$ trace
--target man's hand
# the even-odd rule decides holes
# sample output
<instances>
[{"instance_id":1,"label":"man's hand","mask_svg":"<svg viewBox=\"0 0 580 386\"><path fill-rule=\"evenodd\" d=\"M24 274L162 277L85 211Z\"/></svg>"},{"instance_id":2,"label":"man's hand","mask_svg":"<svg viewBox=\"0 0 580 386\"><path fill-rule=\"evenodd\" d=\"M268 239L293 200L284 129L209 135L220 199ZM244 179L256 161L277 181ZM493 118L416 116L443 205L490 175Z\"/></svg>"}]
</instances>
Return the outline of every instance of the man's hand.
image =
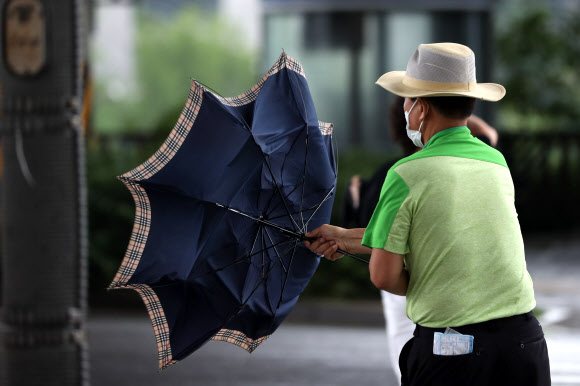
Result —
<instances>
[{"instance_id":1,"label":"man's hand","mask_svg":"<svg viewBox=\"0 0 580 386\"><path fill-rule=\"evenodd\" d=\"M339 249L351 253L370 253L370 249L361 245L362 235L363 237L365 228L347 229L326 224L306 234L306 237L315 238L314 242L305 241L305 245L313 252L323 256L327 259L333 261L344 256L336 251Z\"/></svg>"},{"instance_id":2,"label":"man's hand","mask_svg":"<svg viewBox=\"0 0 580 386\"><path fill-rule=\"evenodd\" d=\"M306 234L305 236L311 238L317 239L313 242L305 241L305 245L313 252L323 256L327 259L333 261L342 257L342 254L335 252L339 249L341 249L348 252L346 244L342 239L345 235L346 229L326 224Z\"/></svg>"}]
</instances>

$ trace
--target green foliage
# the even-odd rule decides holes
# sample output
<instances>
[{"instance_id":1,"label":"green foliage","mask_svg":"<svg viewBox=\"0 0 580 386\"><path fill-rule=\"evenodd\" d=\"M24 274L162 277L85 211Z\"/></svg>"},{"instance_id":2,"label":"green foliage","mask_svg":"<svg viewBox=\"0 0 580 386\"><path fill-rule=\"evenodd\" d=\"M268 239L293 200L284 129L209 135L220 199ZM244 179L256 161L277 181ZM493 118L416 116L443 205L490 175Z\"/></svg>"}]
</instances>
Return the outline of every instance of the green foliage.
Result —
<instances>
[{"instance_id":1,"label":"green foliage","mask_svg":"<svg viewBox=\"0 0 580 386\"><path fill-rule=\"evenodd\" d=\"M556 13L545 2L511 1L507 4L512 7L512 13L503 20L503 27L498 30L497 51L501 81L506 86L507 95L500 105L503 126L509 129L541 130L573 127L580 117L580 111L577 107L580 102L580 71L580 14L576 12ZM503 10L509 13L509 9Z\"/></svg>"},{"instance_id":2,"label":"green foliage","mask_svg":"<svg viewBox=\"0 0 580 386\"><path fill-rule=\"evenodd\" d=\"M187 97L192 77L226 96L236 95L252 86L256 79L254 70L257 66L257 58L244 42L241 34L233 27L211 14L204 13L192 7L181 9L174 17L159 18L141 11L138 15L138 26L136 47L137 79L138 90L134 96L119 101L108 98L106 79L96 81L94 126L98 132L116 132L123 131L148 132L155 129L158 122L169 113L175 112L176 106L182 106Z\"/></svg>"}]
</instances>

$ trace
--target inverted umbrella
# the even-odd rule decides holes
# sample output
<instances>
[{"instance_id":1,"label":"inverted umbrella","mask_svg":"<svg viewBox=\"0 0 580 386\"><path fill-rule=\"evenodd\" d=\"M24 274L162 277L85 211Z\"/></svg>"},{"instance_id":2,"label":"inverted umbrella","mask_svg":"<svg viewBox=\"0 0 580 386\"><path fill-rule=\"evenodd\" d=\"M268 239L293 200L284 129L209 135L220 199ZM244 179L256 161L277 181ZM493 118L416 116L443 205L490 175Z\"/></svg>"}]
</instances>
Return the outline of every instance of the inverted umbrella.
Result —
<instances>
[{"instance_id":1,"label":"inverted umbrella","mask_svg":"<svg viewBox=\"0 0 580 386\"><path fill-rule=\"evenodd\" d=\"M254 87L238 97L223 98L193 80L186 104L175 126L161 147L149 160L119 178L130 190L136 206L134 227L124 259L109 289L127 288L137 290L146 305L153 325L159 352L159 365L162 369L182 359L211 339L231 342L251 352L274 332L291 310L318 266L319 258L303 246L304 232L329 222L336 183L336 170L331 138L332 125L319 122L301 65L283 53L271 69Z\"/></svg>"}]
</instances>

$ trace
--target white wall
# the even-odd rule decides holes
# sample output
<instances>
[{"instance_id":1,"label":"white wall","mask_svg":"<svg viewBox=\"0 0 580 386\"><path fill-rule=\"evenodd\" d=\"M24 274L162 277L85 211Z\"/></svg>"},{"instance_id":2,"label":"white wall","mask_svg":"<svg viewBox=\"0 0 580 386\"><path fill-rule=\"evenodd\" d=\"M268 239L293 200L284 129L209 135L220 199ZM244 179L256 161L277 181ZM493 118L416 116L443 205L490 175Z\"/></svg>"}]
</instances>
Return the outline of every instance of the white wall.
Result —
<instances>
[{"instance_id":1,"label":"white wall","mask_svg":"<svg viewBox=\"0 0 580 386\"><path fill-rule=\"evenodd\" d=\"M131 95L136 92L135 68L135 39L136 21L135 8L128 2L97 2L95 6L94 25L91 41L93 72L96 80L105 82L107 94L112 99L121 99Z\"/></svg>"},{"instance_id":2,"label":"white wall","mask_svg":"<svg viewBox=\"0 0 580 386\"><path fill-rule=\"evenodd\" d=\"M227 18L233 24L237 24L243 31L247 38L248 46L253 49L259 49L261 45L261 26L262 22L261 7L261 0L220 0L219 5L218 12Z\"/></svg>"}]
</instances>

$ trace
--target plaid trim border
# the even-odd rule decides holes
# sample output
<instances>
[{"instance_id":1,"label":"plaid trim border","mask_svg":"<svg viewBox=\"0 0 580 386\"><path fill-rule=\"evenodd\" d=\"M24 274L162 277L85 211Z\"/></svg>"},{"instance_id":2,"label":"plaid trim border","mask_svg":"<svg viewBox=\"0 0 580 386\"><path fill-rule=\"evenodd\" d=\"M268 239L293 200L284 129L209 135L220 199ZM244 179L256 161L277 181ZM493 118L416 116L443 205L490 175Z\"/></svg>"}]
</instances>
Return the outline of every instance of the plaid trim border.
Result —
<instances>
[{"instance_id":1,"label":"plaid trim border","mask_svg":"<svg viewBox=\"0 0 580 386\"><path fill-rule=\"evenodd\" d=\"M127 187L132 194L136 207L134 224L132 233L126 253L114 279L108 288L113 289L124 286L130 280L138 265L147 241L151 223L151 209L149 200L146 192L136 181L147 179L163 168L173 157L180 148L191 129L199 112L203 98L203 91L196 83L192 82L186 103L176 124L163 144L147 161L130 171L118 177Z\"/></svg>"},{"instance_id":2,"label":"plaid trim border","mask_svg":"<svg viewBox=\"0 0 580 386\"><path fill-rule=\"evenodd\" d=\"M151 223L151 209L149 200L145 189L135 182L123 177L118 178L124 183L131 193L135 203L135 218L132 232L124 258L119 268L113 281L109 286L110 290L126 284L132 276L138 265L147 241Z\"/></svg>"},{"instance_id":3,"label":"plaid trim border","mask_svg":"<svg viewBox=\"0 0 580 386\"><path fill-rule=\"evenodd\" d=\"M279 72L284 68L287 68L299 74L305 78L305 74L302 65L297 61L289 56L283 51L279 58L266 74L252 88L240 95L233 97L225 98L215 94L210 90L205 90L215 95L221 103L231 106L241 106L249 103L255 100L264 84L269 77ZM203 85L198 83L198 86L203 88Z\"/></svg>"},{"instance_id":4,"label":"plaid trim border","mask_svg":"<svg viewBox=\"0 0 580 386\"><path fill-rule=\"evenodd\" d=\"M334 126L332 123L328 123L320 121L318 121L319 127L320 130L322 135L331 135L333 132Z\"/></svg>"},{"instance_id":5,"label":"plaid trim border","mask_svg":"<svg viewBox=\"0 0 580 386\"><path fill-rule=\"evenodd\" d=\"M192 81L187 101L177 122L167 138L162 145L147 161L121 176L125 178L130 178L134 180L141 180L149 178L161 169L172 159L183 143L190 131L199 112L203 98L203 89L197 82Z\"/></svg>"},{"instance_id":6,"label":"plaid trim border","mask_svg":"<svg viewBox=\"0 0 580 386\"><path fill-rule=\"evenodd\" d=\"M143 284L133 284L122 288L132 289L138 292L144 303L150 317L156 340L158 352L159 366L160 371L177 362L178 361L172 359L172 352L169 337L169 329L163 309L158 297L150 286Z\"/></svg>"},{"instance_id":7,"label":"plaid trim border","mask_svg":"<svg viewBox=\"0 0 580 386\"><path fill-rule=\"evenodd\" d=\"M211 338L211 340L222 341L226 342L231 343L244 349L251 353L263 342L271 336L269 335L265 336L255 340L249 338L243 333L239 331L224 329L222 329Z\"/></svg>"}]
</instances>

